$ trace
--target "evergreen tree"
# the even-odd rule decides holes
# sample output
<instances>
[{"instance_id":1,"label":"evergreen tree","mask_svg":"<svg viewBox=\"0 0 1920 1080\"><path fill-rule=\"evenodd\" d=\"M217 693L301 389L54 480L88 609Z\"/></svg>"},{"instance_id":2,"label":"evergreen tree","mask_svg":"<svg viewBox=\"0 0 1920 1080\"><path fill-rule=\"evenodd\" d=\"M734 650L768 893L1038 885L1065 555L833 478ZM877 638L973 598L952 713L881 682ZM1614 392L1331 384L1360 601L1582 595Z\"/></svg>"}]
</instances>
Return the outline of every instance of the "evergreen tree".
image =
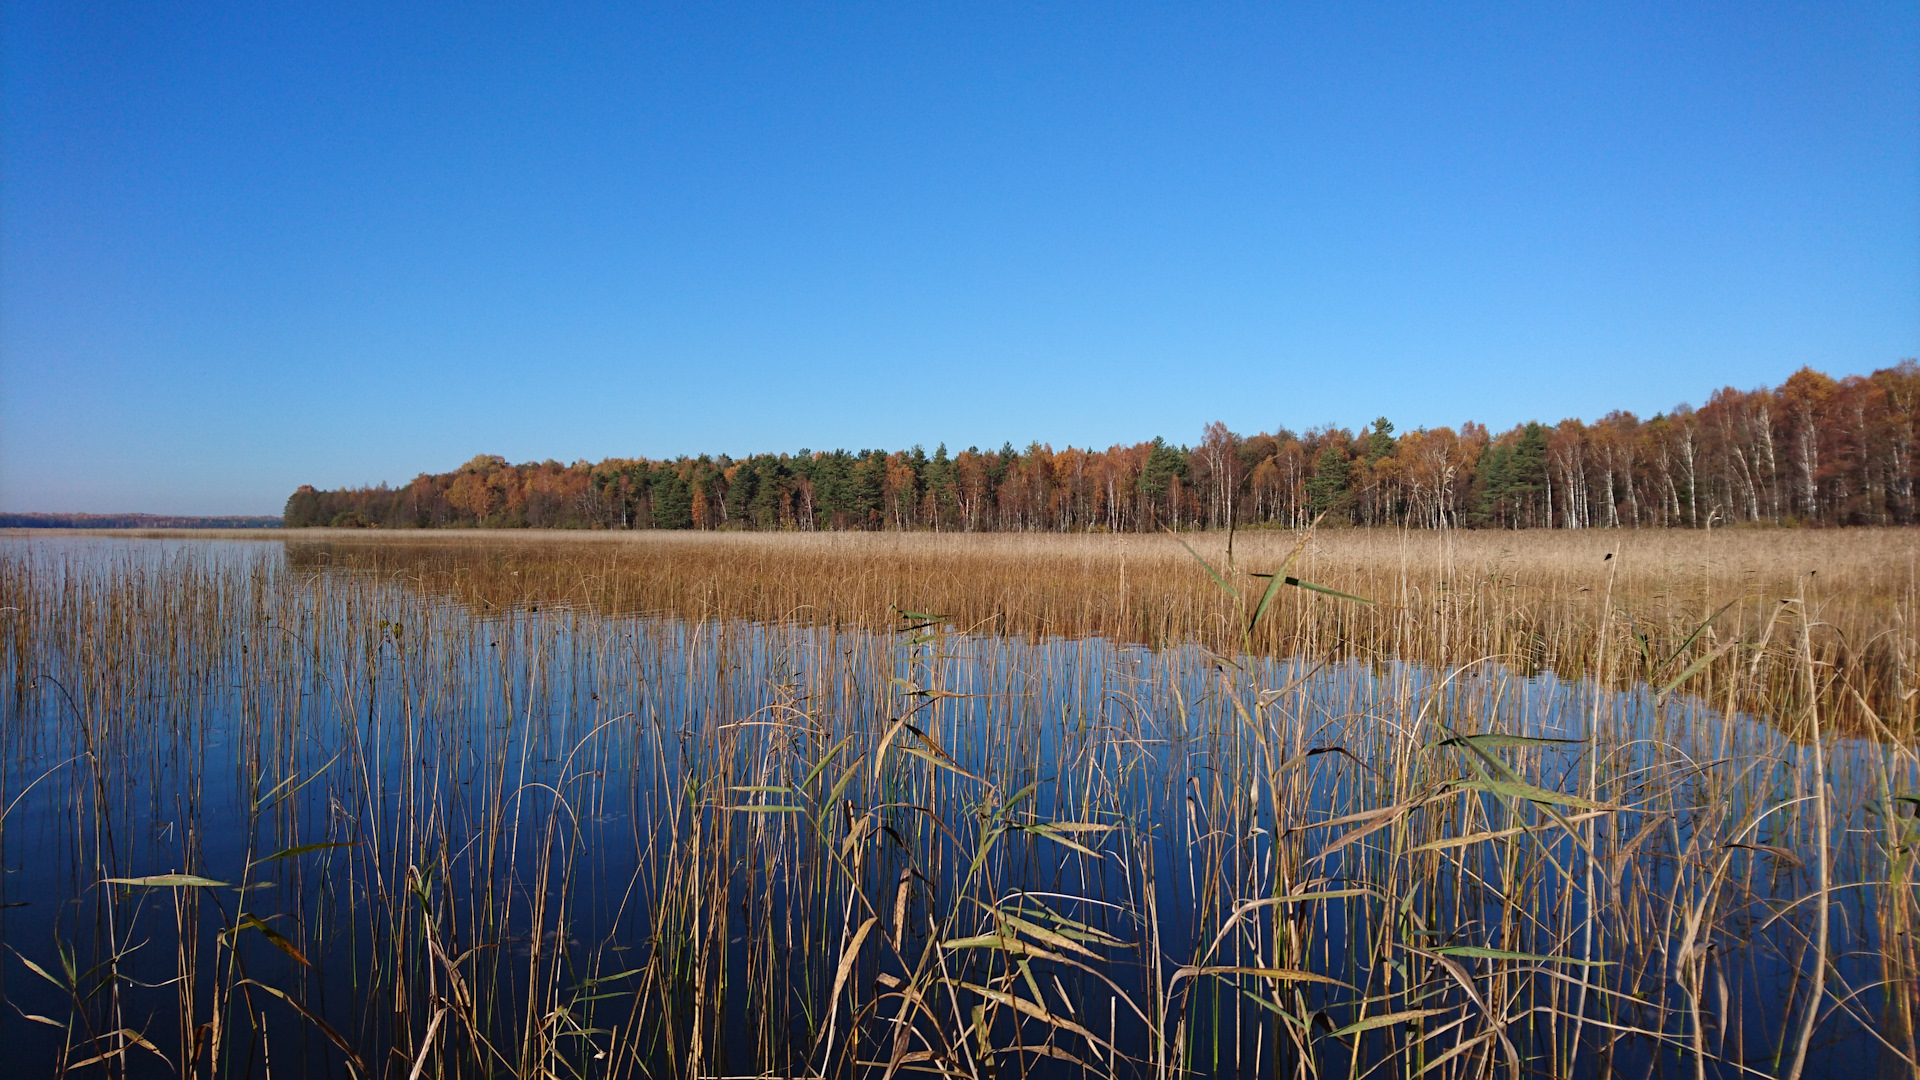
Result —
<instances>
[{"instance_id":1,"label":"evergreen tree","mask_svg":"<svg viewBox=\"0 0 1920 1080\"><path fill-rule=\"evenodd\" d=\"M1367 438L1366 461L1371 465L1392 453L1394 446L1393 434L1395 426L1383 415L1374 421L1373 428Z\"/></svg>"},{"instance_id":2,"label":"evergreen tree","mask_svg":"<svg viewBox=\"0 0 1920 1080\"><path fill-rule=\"evenodd\" d=\"M932 520L928 523L937 528L943 528L951 523L953 510L956 504L956 494L954 488L953 464L943 441L929 460L924 476L925 489L932 495Z\"/></svg>"},{"instance_id":3,"label":"evergreen tree","mask_svg":"<svg viewBox=\"0 0 1920 1080\"><path fill-rule=\"evenodd\" d=\"M652 478L651 489L654 527L664 529L691 529L694 524L692 509L692 494L688 482L668 466L656 472Z\"/></svg>"},{"instance_id":4,"label":"evergreen tree","mask_svg":"<svg viewBox=\"0 0 1920 1080\"><path fill-rule=\"evenodd\" d=\"M1545 427L1537 422L1529 422L1522 431L1513 448L1510 470L1511 479L1509 489L1519 524L1530 526L1548 523L1542 511L1547 483L1547 432Z\"/></svg>"},{"instance_id":5,"label":"evergreen tree","mask_svg":"<svg viewBox=\"0 0 1920 1080\"><path fill-rule=\"evenodd\" d=\"M724 503L728 523L738 526L752 524L750 507L758 491L760 477L751 460L740 464L731 477L727 479Z\"/></svg>"},{"instance_id":6,"label":"evergreen tree","mask_svg":"<svg viewBox=\"0 0 1920 1080\"><path fill-rule=\"evenodd\" d=\"M1156 436L1151 445L1139 477L1139 489L1142 507L1152 516L1141 523L1143 528L1153 528L1175 516L1166 499L1174 478L1184 478L1187 472L1186 455L1169 445L1162 437Z\"/></svg>"},{"instance_id":7,"label":"evergreen tree","mask_svg":"<svg viewBox=\"0 0 1920 1080\"><path fill-rule=\"evenodd\" d=\"M814 458L812 470L816 514L824 519L827 526L835 528L845 527L850 521L852 508L848 488L848 476L852 463L850 455L844 450L836 450Z\"/></svg>"},{"instance_id":8,"label":"evergreen tree","mask_svg":"<svg viewBox=\"0 0 1920 1080\"><path fill-rule=\"evenodd\" d=\"M1476 470L1473 501L1473 524L1485 527L1502 527L1512 524L1512 449L1508 446L1497 444L1488 448L1481 456Z\"/></svg>"},{"instance_id":9,"label":"evergreen tree","mask_svg":"<svg viewBox=\"0 0 1920 1080\"><path fill-rule=\"evenodd\" d=\"M770 528L780 524L780 497L791 488L791 473L786 466L784 458L771 455L762 455L754 459L754 492L748 503L748 515L755 527Z\"/></svg>"},{"instance_id":10,"label":"evergreen tree","mask_svg":"<svg viewBox=\"0 0 1920 1080\"><path fill-rule=\"evenodd\" d=\"M1351 467L1345 453L1337 446L1329 445L1322 450L1315 461L1311 478L1306 482L1310 516L1315 519L1338 504L1348 491Z\"/></svg>"},{"instance_id":11,"label":"evergreen tree","mask_svg":"<svg viewBox=\"0 0 1920 1080\"><path fill-rule=\"evenodd\" d=\"M884 488L886 469L886 452L879 450L862 450L855 462L851 473L849 517L849 524L859 528L876 527L884 523Z\"/></svg>"}]
</instances>

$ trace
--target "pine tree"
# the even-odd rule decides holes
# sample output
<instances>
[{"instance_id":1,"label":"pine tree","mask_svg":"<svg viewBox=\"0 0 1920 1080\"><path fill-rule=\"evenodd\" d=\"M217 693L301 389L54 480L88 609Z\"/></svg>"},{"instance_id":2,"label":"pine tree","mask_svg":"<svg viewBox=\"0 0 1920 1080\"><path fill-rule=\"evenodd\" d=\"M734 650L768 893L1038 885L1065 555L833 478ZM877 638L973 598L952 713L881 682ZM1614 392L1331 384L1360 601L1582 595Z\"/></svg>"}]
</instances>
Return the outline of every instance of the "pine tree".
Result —
<instances>
[{"instance_id":1,"label":"pine tree","mask_svg":"<svg viewBox=\"0 0 1920 1080\"><path fill-rule=\"evenodd\" d=\"M1510 467L1509 495L1520 518L1519 523L1528 526L1548 523L1549 519L1542 514L1547 482L1547 429L1537 422L1529 422L1522 431L1513 448Z\"/></svg>"},{"instance_id":2,"label":"pine tree","mask_svg":"<svg viewBox=\"0 0 1920 1080\"><path fill-rule=\"evenodd\" d=\"M1139 489L1142 506L1152 518L1141 522L1143 528L1152 528L1175 517L1164 501L1174 479L1186 477L1186 455L1171 446L1161 437L1156 436L1151 444L1139 478Z\"/></svg>"},{"instance_id":3,"label":"pine tree","mask_svg":"<svg viewBox=\"0 0 1920 1080\"><path fill-rule=\"evenodd\" d=\"M1347 492L1350 481L1350 464L1345 454L1338 447L1330 445L1323 449L1316 459L1311 477L1306 484L1310 516L1316 518L1336 505Z\"/></svg>"},{"instance_id":4,"label":"pine tree","mask_svg":"<svg viewBox=\"0 0 1920 1080\"><path fill-rule=\"evenodd\" d=\"M688 483L669 467L653 473L651 485L654 528L669 529L693 529L692 493Z\"/></svg>"},{"instance_id":5,"label":"pine tree","mask_svg":"<svg viewBox=\"0 0 1920 1080\"><path fill-rule=\"evenodd\" d=\"M1366 462L1372 464L1391 454L1394 448L1394 425L1383 415L1374 421L1373 428L1367 439Z\"/></svg>"},{"instance_id":6,"label":"pine tree","mask_svg":"<svg viewBox=\"0 0 1920 1080\"><path fill-rule=\"evenodd\" d=\"M1512 450L1506 445L1493 445L1481 455L1474 479L1473 522L1476 526L1497 527L1508 525L1511 521Z\"/></svg>"}]
</instances>

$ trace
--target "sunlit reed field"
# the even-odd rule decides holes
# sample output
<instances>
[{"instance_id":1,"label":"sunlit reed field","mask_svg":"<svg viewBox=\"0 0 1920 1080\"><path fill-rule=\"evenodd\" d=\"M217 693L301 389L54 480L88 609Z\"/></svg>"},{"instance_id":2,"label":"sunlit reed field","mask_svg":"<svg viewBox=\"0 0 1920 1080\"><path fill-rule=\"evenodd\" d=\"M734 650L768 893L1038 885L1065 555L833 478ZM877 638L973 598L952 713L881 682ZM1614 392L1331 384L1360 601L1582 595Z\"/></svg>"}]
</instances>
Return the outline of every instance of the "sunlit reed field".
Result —
<instances>
[{"instance_id":1,"label":"sunlit reed field","mask_svg":"<svg viewBox=\"0 0 1920 1080\"><path fill-rule=\"evenodd\" d=\"M512 1077L771 1076L1782 1076L1918 1074L1915 825L1915 534L1859 530L1689 533L1257 533L1176 537L291 535L241 541L76 537L0 538L0 634L9 685L0 700L0 890L7 1066L23 1075Z\"/></svg>"},{"instance_id":2,"label":"sunlit reed field","mask_svg":"<svg viewBox=\"0 0 1920 1080\"><path fill-rule=\"evenodd\" d=\"M1810 685L1801 676L1801 624L1781 603L1804 597L1812 606L1811 637L1820 691L1838 722L1908 732L1920 716L1912 690L1920 591L1920 534L1899 528L1818 531L1620 532L1326 530L1298 552L1291 574L1374 602L1342 605L1298 589L1283 589L1249 634L1245 619L1271 572L1300 546L1298 532L1243 532L1233 539L1231 591L1218 586L1201 560L1227 574L1229 557L1223 532L1173 537L1028 535L651 533L612 539L591 533L493 534L477 547L471 534L402 533L369 543L364 532L303 530L288 545L289 559L301 568L348 567L394 576L488 612L562 603L604 614L665 613L694 620L739 618L887 630L902 610L940 613L946 628L970 633L1079 638L1160 647L1191 642L1230 655L1244 650L1275 657L1395 658L1448 667L1492 658L1527 674L1547 668L1568 676L1599 672L1614 686L1684 677L1687 689L1720 704L1786 717Z\"/></svg>"}]
</instances>

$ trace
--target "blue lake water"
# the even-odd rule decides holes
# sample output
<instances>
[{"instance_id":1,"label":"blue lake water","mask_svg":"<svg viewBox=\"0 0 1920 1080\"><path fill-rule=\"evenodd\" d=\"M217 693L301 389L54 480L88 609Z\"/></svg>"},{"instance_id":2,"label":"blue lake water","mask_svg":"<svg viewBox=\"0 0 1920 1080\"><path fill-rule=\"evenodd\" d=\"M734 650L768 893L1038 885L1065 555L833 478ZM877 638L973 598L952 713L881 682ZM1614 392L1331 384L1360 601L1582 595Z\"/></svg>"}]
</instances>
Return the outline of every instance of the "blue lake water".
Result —
<instances>
[{"instance_id":1,"label":"blue lake water","mask_svg":"<svg viewBox=\"0 0 1920 1080\"><path fill-rule=\"evenodd\" d=\"M2 702L0 1039L23 1070L192 1075L875 1075L892 1068L964 1075L1257 1075L1432 1068L1432 1074L1782 1075L1793 1055L1816 973L1817 857L1813 744L1787 738L1781 721L1483 665L1451 672L1391 661L1224 660L1204 650L955 633L936 625L893 634L531 606L476 611L406 579L291 564L281 542L0 538ZM1911 1075L1912 941L1905 922L1916 759L1907 747L1828 737L1822 746L1829 807L1827 963L1806 1074ZM1567 741L1471 749L1445 739L1494 732ZM216 884L143 883L179 873Z\"/></svg>"}]
</instances>

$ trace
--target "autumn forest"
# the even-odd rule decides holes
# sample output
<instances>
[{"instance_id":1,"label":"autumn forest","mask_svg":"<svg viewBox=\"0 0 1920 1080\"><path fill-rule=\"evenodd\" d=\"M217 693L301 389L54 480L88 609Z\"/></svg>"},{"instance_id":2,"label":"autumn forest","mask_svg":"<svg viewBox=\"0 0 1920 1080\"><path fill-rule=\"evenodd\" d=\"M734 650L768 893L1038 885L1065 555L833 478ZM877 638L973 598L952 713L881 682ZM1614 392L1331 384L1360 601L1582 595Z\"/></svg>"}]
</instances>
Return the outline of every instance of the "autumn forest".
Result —
<instances>
[{"instance_id":1,"label":"autumn forest","mask_svg":"<svg viewBox=\"0 0 1920 1080\"><path fill-rule=\"evenodd\" d=\"M1327 515L1328 523L1436 528L1703 528L1746 523L1847 525L1914 523L1916 407L1920 405L1920 365L1911 360L1867 375L1837 379L1803 367L1775 389L1718 390L1698 409L1684 405L1646 420L1617 410L1594 422L1527 423L1496 435L1479 423L1399 432L1384 416L1359 430L1325 427L1242 436L1214 422L1193 447L1152 441L1092 450L1033 443L1022 449L809 451L774 454L511 464L498 456L480 455L448 474L420 474L409 485L332 490L303 486L288 499L283 520L288 527L1055 531L1117 531L1299 524Z\"/></svg>"}]
</instances>

